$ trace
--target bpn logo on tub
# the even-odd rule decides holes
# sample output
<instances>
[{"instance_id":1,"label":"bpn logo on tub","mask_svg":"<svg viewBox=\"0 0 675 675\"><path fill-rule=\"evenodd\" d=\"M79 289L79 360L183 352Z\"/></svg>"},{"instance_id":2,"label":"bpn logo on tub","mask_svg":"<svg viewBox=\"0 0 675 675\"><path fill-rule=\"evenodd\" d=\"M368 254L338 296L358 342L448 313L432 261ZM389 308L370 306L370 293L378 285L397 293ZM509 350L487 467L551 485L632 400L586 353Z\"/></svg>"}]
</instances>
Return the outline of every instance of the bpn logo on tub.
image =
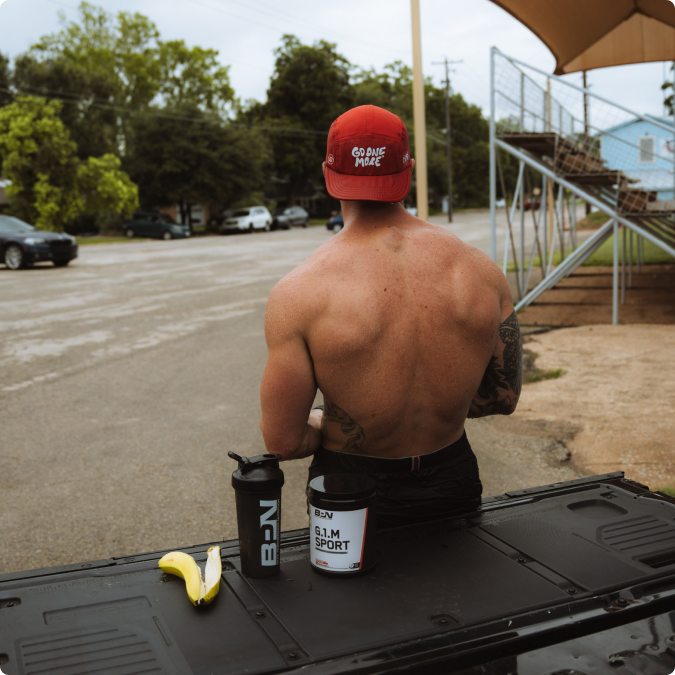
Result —
<instances>
[{"instance_id":1,"label":"bpn logo on tub","mask_svg":"<svg viewBox=\"0 0 675 675\"><path fill-rule=\"evenodd\" d=\"M317 509L315 509L314 512L315 516L319 518L322 518L330 520L332 519L333 515L331 512L324 512Z\"/></svg>"}]
</instances>

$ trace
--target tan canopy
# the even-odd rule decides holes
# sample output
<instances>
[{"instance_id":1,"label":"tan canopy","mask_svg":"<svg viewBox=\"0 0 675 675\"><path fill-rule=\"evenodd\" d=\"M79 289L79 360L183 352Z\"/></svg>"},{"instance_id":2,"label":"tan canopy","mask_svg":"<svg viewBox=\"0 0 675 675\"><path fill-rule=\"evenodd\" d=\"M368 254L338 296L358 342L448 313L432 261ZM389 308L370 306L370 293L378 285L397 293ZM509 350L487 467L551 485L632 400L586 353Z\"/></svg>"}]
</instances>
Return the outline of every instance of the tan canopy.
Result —
<instances>
[{"instance_id":1,"label":"tan canopy","mask_svg":"<svg viewBox=\"0 0 675 675\"><path fill-rule=\"evenodd\" d=\"M557 59L555 74L559 75L598 68L637 63L675 60L675 5L669 0L492 0L533 31L547 46Z\"/></svg>"}]
</instances>

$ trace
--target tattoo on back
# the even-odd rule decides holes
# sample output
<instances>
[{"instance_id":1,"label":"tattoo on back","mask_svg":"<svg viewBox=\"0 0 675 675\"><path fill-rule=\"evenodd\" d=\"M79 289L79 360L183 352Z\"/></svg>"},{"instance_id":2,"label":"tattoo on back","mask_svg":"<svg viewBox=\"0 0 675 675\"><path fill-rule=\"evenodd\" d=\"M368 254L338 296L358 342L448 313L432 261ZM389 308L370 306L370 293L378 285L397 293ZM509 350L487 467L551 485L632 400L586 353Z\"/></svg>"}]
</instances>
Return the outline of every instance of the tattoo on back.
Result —
<instances>
[{"instance_id":1,"label":"tattoo on back","mask_svg":"<svg viewBox=\"0 0 675 675\"><path fill-rule=\"evenodd\" d=\"M499 337L504 345L503 360L503 365L498 365L498 359L493 356L489 363L477 392L478 396L487 402L482 404L472 403L473 417L507 413L512 410L513 401L520 395L522 387L522 338L515 310L499 327ZM505 389L508 393L504 397Z\"/></svg>"},{"instance_id":2,"label":"tattoo on back","mask_svg":"<svg viewBox=\"0 0 675 675\"><path fill-rule=\"evenodd\" d=\"M365 440L365 433L362 426L353 420L346 411L324 399L324 406L321 427L321 433L325 436L327 432L327 422L336 422L340 424L341 432L347 437L347 441L341 450L348 451L354 451L363 454L368 454L363 450L362 445Z\"/></svg>"}]
</instances>

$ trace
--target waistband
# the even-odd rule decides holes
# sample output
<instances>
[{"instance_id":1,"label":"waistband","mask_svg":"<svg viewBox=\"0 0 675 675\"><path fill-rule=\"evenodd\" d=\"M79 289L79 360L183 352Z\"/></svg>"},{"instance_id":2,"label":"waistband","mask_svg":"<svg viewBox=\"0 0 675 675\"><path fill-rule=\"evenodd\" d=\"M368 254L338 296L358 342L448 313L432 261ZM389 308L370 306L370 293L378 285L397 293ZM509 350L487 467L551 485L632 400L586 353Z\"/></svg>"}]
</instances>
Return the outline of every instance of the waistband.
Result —
<instances>
[{"instance_id":1,"label":"waistband","mask_svg":"<svg viewBox=\"0 0 675 675\"><path fill-rule=\"evenodd\" d=\"M468 457L475 457L464 431L462 436L454 442L436 451L423 455L399 458L385 458L359 455L330 450L321 446L314 455L313 465L318 464L330 468L362 473L407 473L445 464L451 465Z\"/></svg>"}]
</instances>

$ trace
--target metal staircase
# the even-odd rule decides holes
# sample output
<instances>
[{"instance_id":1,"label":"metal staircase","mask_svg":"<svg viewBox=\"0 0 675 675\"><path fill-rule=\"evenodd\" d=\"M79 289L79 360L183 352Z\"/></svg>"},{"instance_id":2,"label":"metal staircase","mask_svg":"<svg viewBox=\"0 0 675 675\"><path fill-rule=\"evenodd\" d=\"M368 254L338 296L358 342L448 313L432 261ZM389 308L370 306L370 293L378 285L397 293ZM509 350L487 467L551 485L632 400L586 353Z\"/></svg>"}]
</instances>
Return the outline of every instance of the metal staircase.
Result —
<instances>
[{"instance_id":1,"label":"metal staircase","mask_svg":"<svg viewBox=\"0 0 675 675\"><path fill-rule=\"evenodd\" d=\"M518 298L516 311L527 306L586 261L613 234L613 324L618 323L619 291L621 287L621 302L625 300L626 272L631 286L634 260L639 273L646 239L675 258L675 130L669 121L632 112L569 82L506 56L493 47L491 58L490 179L492 237L491 255L496 261L496 200L498 179L503 195L508 195L500 149L518 160L518 176L510 207L506 209L508 231L504 249L503 270L515 269ZM577 243L577 197L608 215L608 220L581 244ZM530 288L533 275L540 274L540 281ZM526 246L526 230L531 227L532 231L527 238L533 243Z\"/></svg>"}]
</instances>

